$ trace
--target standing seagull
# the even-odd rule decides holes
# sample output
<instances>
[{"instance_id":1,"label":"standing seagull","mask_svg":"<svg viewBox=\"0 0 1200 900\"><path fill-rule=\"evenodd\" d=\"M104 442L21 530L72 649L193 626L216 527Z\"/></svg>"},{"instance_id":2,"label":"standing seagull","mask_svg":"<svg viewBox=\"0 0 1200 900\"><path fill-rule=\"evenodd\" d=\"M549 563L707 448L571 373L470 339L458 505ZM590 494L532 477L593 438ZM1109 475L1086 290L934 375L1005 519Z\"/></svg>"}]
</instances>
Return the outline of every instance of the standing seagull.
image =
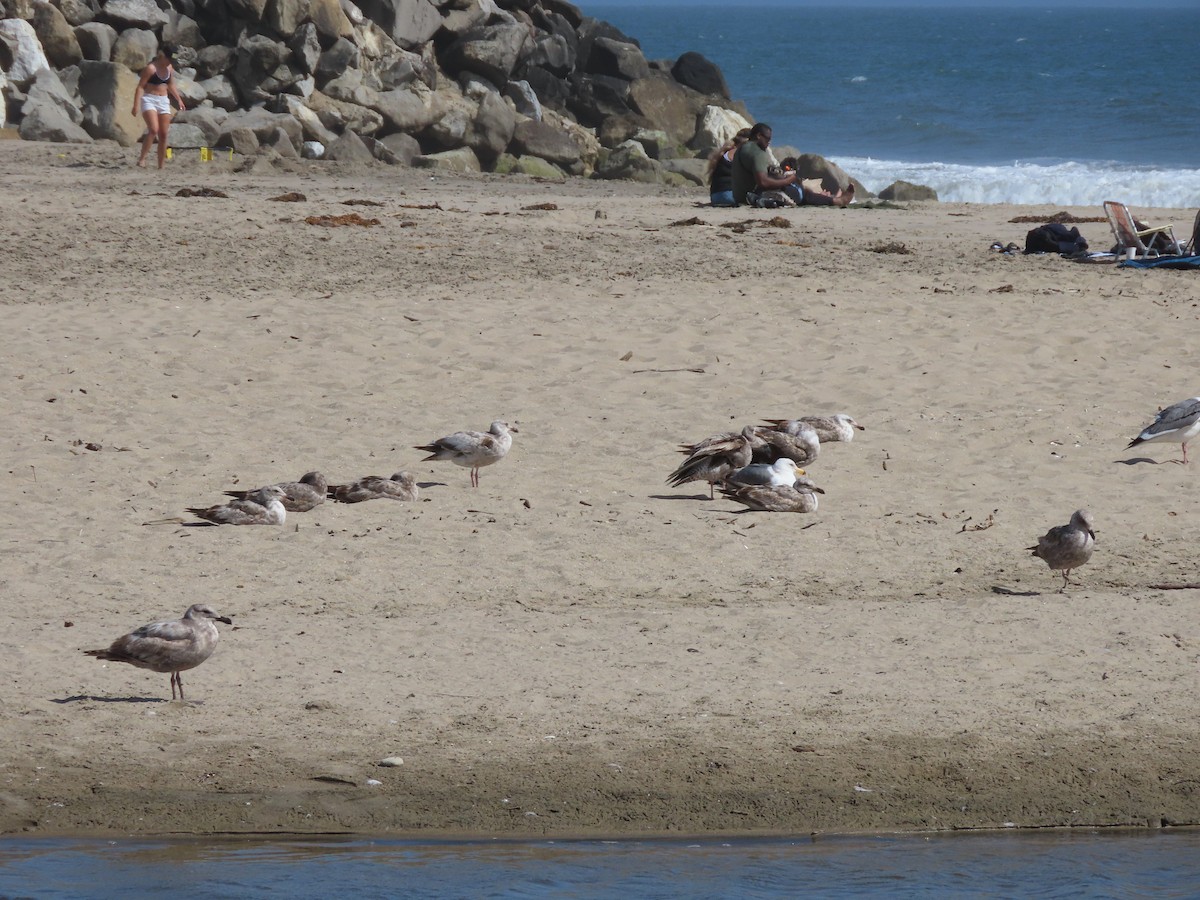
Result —
<instances>
[{"instance_id":1,"label":"standing seagull","mask_svg":"<svg viewBox=\"0 0 1200 900\"><path fill-rule=\"evenodd\" d=\"M439 439L428 445L417 446L416 449L429 453L422 461L439 460L448 460L460 466L469 468L472 487L479 487L479 469L502 460L510 450L512 443L511 433L519 433L519 429L502 421L495 421L490 424L489 432L461 431Z\"/></svg>"},{"instance_id":2,"label":"standing seagull","mask_svg":"<svg viewBox=\"0 0 1200 900\"><path fill-rule=\"evenodd\" d=\"M284 525L286 513L282 500L285 495L282 487L271 485L250 493L251 499L235 499L226 504L205 508L188 508L187 511L214 524L247 525Z\"/></svg>"},{"instance_id":3,"label":"standing seagull","mask_svg":"<svg viewBox=\"0 0 1200 900\"><path fill-rule=\"evenodd\" d=\"M189 607L180 620L161 622L145 625L119 638L108 649L83 651L87 655L103 660L128 663L137 667L171 675L172 700L175 699L177 685L179 699L184 700L184 694L180 672L197 667L212 655L220 636L214 621L232 625L231 619L220 615L207 604L196 604Z\"/></svg>"},{"instance_id":4,"label":"standing seagull","mask_svg":"<svg viewBox=\"0 0 1200 900\"><path fill-rule=\"evenodd\" d=\"M324 502L328 487L327 478L319 472L313 471L305 474L296 482L285 482L274 485L284 492L281 502L287 512L307 512ZM248 499L263 503L258 497L263 488L253 490L226 490L225 495L243 500Z\"/></svg>"},{"instance_id":5,"label":"standing seagull","mask_svg":"<svg viewBox=\"0 0 1200 900\"><path fill-rule=\"evenodd\" d=\"M762 440L757 437L753 426L747 426L739 433L726 432L714 435L696 444L683 446L680 451L688 456L668 477L667 483L677 487L692 481L707 481L710 486L710 500L713 496L713 485L724 481L734 472L752 463L755 446L762 446Z\"/></svg>"},{"instance_id":6,"label":"standing seagull","mask_svg":"<svg viewBox=\"0 0 1200 900\"><path fill-rule=\"evenodd\" d=\"M1089 510L1081 509L1073 513L1069 524L1053 527L1039 539L1037 545L1026 549L1032 551L1032 555L1043 559L1052 571L1062 571L1063 584L1058 593L1064 592L1069 582L1069 572L1088 562L1094 551L1095 540L1094 525Z\"/></svg>"},{"instance_id":7,"label":"standing seagull","mask_svg":"<svg viewBox=\"0 0 1200 900\"><path fill-rule=\"evenodd\" d=\"M1187 449L1188 442L1200 435L1200 397L1194 397L1174 404L1160 411L1153 422L1128 444L1126 449L1148 442L1164 441L1181 443L1183 456L1182 463L1188 464Z\"/></svg>"}]
</instances>

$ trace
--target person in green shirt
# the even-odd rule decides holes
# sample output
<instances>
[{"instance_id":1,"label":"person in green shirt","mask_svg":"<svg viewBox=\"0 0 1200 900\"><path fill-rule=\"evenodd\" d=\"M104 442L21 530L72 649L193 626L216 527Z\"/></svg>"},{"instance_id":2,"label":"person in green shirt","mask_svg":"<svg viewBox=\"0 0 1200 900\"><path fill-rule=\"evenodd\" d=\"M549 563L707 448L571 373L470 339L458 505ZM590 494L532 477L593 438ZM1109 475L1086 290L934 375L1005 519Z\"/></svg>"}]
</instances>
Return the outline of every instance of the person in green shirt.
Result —
<instances>
[{"instance_id":1,"label":"person in green shirt","mask_svg":"<svg viewBox=\"0 0 1200 900\"><path fill-rule=\"evenodd\" d=\"M796 171L785 172L782 177L773 177L768 170L775 164L767 150L772 138L772 129L766 123L756 123L751 129L749 140L738 148L732 160L733 192L735 202L740 205L756 205L751 195L756 196L764 190L782 190L798 204L846 206L853 200L854 192L852 185L844 191L832 194L805 189L799 182Z\"/></svg>"}]
</instances>

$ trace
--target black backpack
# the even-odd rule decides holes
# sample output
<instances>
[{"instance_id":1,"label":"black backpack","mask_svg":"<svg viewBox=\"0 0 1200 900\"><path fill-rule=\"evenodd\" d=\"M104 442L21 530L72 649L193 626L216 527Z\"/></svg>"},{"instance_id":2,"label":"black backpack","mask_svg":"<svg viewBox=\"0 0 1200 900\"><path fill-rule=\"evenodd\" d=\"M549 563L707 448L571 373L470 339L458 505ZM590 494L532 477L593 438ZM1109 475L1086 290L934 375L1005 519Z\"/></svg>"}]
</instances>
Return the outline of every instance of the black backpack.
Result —
<instances>
[{"instance_id":1,"label":"black backpack","mask_svg":"<svg viewBox=\"0 0 1200 900\"><path fill-rule=\"evenodd\" d=\"M1077 227L1068 228L1061 223L1046 223L1029 231L1026 238L1025 254L1040 253L1056 253L1068 255L1086 251L1088 247L1087 241L1082 236Z\"/></svg>"}]
</instances>

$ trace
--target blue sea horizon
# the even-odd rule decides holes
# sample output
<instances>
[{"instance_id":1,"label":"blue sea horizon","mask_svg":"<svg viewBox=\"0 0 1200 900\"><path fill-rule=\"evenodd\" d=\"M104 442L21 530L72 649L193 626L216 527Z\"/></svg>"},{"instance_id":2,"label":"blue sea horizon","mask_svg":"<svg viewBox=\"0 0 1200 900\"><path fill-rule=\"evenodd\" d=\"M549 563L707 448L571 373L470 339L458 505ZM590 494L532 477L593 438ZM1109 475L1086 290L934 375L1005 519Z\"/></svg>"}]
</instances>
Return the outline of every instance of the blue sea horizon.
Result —
<instances>
[{"instance_id":1,"label":"blue sea horizon","mask_svg":"<svg viewBox=\"0 0 1200 900\"><path fill-rule=\"evenodd\" d=\"M930 185L944 201L1088 206L1114 198L1135 206L1186 208L1200 207L1200 164L1194 123L1200 119L1200 60L1190 36L1200 24L1200 7L1143 16L1136 29L1110 12L1072 8L903 8L703 4L637 5L586 3L583 13L609 22L639 42L647 58L673 60L689 49L720 65L735 100L743 101L753 117L773 125L776 143L819 154L838 163L873 192L898 179Z\"/></svg>"}]
</instances>

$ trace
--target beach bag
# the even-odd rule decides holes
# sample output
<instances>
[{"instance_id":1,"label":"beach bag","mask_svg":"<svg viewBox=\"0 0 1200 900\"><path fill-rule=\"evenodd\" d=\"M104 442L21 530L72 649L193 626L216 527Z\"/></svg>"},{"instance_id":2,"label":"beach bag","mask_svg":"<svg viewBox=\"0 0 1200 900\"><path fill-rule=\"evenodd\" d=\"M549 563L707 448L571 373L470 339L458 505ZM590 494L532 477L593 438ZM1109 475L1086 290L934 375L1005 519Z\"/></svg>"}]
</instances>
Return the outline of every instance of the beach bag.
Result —
<instances>
[{"instance_id":1,"label":"beach bag","mask_svg":"<svg viewBox=\"0 0 1200 900\"><path fill-rule=\"evenodd\" d=\"M779 190L770 189L762 191L757 195L757 200L752 204L761 208L772 209L793 206L796 204L784 192Z\"/></svg>"},{"instance_id":2,"label":"beach bag","mask_svg":"<svg viewBox=\"0 0 1200 900\"><path fill-rule=\"evenodd\" d=\"M1026 238L1025 254L1042 253L1056 253L1068 255L1087 251L1088 243L1082 236L1077 227L1068 228L1061 223L1046 223L1029 231Z\"/></svg>"}]
</instances>

